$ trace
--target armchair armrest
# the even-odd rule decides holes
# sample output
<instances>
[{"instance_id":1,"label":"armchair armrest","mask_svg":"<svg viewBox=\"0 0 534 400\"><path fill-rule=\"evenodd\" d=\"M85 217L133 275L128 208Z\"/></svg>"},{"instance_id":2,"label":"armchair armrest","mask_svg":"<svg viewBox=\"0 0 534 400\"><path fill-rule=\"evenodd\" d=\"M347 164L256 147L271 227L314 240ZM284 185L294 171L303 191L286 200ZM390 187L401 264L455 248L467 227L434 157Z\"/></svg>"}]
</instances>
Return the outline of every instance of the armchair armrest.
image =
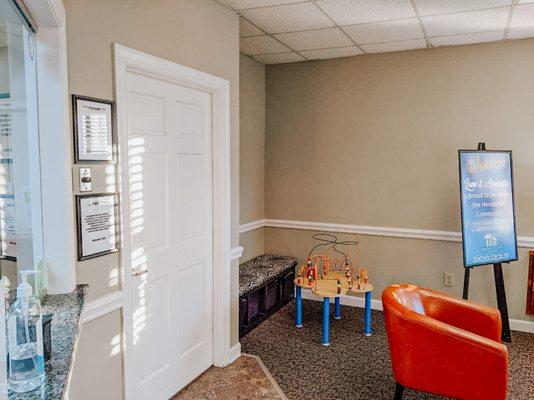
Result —
<instances>
[{"instance_id":1,"label":"armchair armrest","mask_svg":"<svg viewBox=\"0 0 534 400\"><path fill-rule=\"evenodd\" d=\"M508 352L505 345L411 311L404 314L394 316L386 315L386 324L395 324L395 332L389 339L394 373L398 382L409 388L466 400L502 400L506 398L508 375Z\"/></svg>"},{"instance_id":2,"label":"armchair armrest","mask_svg":"<svg viewBox=\"0 0 534 400\"><path fill-rule=\"evenodd\" d=\"M500 310L469 301L453 298L441 293L434 291L421 289L420 293L421 295L425 310L425 314L431 318L484 337L501 343L501 335L502 327Z\"/></svg>"}]
</instances>

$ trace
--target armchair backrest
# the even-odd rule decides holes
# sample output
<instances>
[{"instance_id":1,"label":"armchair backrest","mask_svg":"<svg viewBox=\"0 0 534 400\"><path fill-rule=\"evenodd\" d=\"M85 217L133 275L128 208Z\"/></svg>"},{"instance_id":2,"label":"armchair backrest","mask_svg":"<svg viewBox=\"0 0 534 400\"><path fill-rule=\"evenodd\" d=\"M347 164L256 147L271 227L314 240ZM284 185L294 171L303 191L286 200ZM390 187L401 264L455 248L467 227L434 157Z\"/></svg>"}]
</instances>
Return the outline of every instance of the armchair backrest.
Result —
<instances>
[{"instance_id":1,"label":"armchair backrest","mask_svg":"<svg viewBox=\"0 0 534 400\"><path fill-rule=\"evenodd\" d=\"M485 400L502 399L506 397L508 365L508 355L506 347L500 343L501 321L499 311L493 308L450 297L444 294L412 285L393 285L383 290L382 299L393 370L396 381L406 387L455 398Z\"/></svg>"}]
</instances>

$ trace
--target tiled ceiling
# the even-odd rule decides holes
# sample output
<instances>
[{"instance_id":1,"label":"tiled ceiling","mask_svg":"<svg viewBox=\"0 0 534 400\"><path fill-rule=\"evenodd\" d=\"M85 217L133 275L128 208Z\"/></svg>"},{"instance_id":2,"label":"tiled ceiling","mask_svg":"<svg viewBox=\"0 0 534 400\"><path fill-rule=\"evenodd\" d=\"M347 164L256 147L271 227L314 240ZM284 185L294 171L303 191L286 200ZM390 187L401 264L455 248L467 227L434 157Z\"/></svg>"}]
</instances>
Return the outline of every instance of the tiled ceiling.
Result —
<instances>
[{"instance_id":1,"label":"tiled ceiling","mask_svg":"<svg viewBox=\"0 0 534 400\"><path fill-rule=\"evenodd\" d=\"M534 0L215 0L234 11L240 16L240 51L265 64L289 63L309 60L345 57L368 53L390 52L433 47L468 44L534 37Z\"/></svg>"}]
</instances>

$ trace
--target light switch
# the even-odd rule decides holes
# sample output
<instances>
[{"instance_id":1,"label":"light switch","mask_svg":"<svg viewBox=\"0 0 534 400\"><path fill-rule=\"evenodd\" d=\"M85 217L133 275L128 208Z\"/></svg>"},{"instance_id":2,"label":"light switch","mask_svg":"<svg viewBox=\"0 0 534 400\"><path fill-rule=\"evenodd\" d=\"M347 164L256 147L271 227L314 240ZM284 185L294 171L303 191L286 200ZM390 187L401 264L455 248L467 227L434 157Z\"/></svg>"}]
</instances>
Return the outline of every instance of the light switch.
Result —
<instances>
[{"instance_id":1,"label":"light switch","mask_svg":"<svg viewBox=\"0 0 534 400\"><path fill-rule=\"evenodd\" d=\"M80 192L90 192L92 189L92 187L91 168L80 168L79 170L80 186Z\"/></svg>"}]
</instances>

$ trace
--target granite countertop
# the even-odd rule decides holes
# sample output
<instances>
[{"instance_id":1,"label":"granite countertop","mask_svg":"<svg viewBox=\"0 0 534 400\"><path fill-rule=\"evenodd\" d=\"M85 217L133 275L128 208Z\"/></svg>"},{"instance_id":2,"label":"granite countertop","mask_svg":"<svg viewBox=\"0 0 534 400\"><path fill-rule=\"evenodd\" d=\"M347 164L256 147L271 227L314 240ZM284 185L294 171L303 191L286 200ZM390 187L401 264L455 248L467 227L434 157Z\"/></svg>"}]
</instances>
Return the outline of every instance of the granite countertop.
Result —
<instances>
[{"instance_id":1,"label":"granite countertop","mask_svg":"<svg viewBox=\"0 0 534 400\"><path fill-rule=\"evenodd\" d=\"M27 393L19 394L9 391L8 400L59 400L67 398L65 392L69 382L70 378L81 325L81 314L83 309L88 285L78 285L72 293L59 295L46 295L42 305L42 314L52 314L51 330L52 352L51 359L45 363L46 380L44 384L39 388Z\"/></svg>"}]
</instances>

